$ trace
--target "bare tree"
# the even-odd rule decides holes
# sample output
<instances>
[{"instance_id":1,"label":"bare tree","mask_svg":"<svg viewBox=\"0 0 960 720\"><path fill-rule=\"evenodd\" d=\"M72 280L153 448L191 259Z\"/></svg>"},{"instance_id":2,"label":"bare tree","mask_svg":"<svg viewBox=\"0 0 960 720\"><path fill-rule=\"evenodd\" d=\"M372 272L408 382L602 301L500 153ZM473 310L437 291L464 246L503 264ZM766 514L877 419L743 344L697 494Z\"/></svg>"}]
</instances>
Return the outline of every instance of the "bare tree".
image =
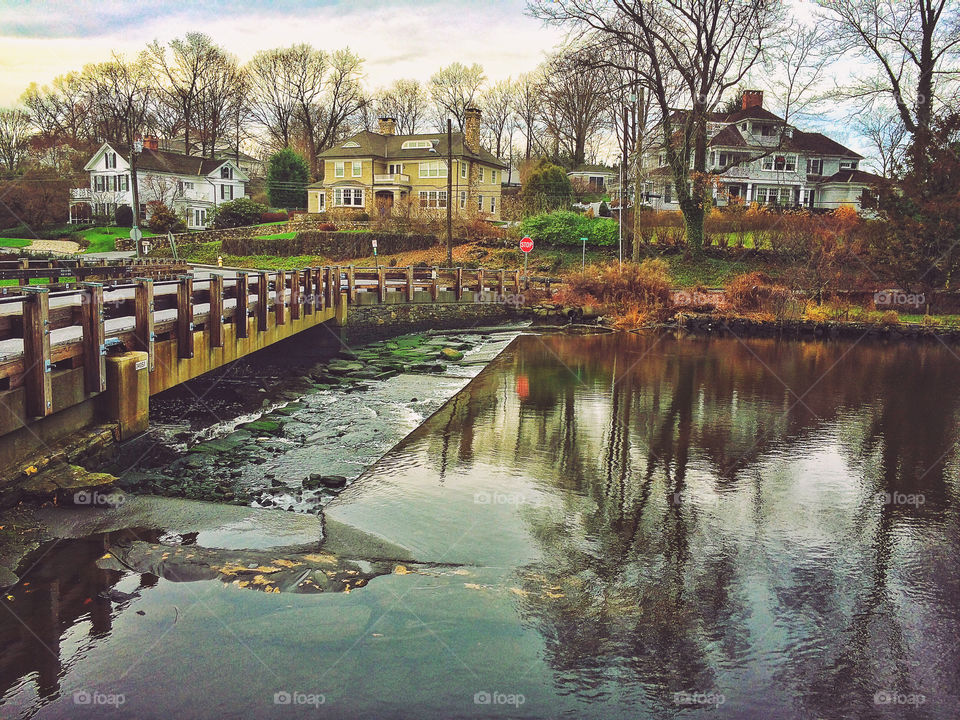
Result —
<instances>
[{"instance_id":1,"label":"bare tree","mask_svg":"<svg viewBox=\"0 0 960 720\"><path fill-rule=\"evenodd\" d=\"M320 106L313 109L320 124L313 124L313 130L308 136L311 141L311 156L316 164L316 155L332 147L352 130L351 123L355 121L368 101L368 97L361 83L363 59L354 53L348 47L331 53L329 60L329 67L322 86L323 92ZM313 173L317 175L317 168L312 166Z\"/></svg>"},{"instance_id":2,"label":"bare tree","mask_svg":"<svg viewBox=\"0 0 960 720\"><path fill-rule=\"evenodd\" d=\"M818 0L821 16L835 42L836 51L864 61L872 70L872 74L857 77L845 94L861 99L870 107L878 98L892 102L906 131L918 141L918 160L922 160L923 149L928 141L934 116L943 103L952 101L960 80L960 5L954 0Z\"/></svg>"},{"instance_id":3,"label":"bare tree","mask_svg":"<svg viewBox=\"0 0 960 720\"><path fill-rule=\"evenodd\" d=\"M543 79L541 72L537 70L523 75L517 80L515 99L515 106L518 122L525 139L524 152L524 159L529 162L537 144L537 130L541 115L541 91Z\"/></svg>"},{"instance_id":4,"label":"bare tree","mask_svg":"<svg viewBox=\"0 0 960 720\"><path fill-rule=\"evenodd\" d=\"M529 0L534 16L571 27L582 36L589 36L598 60L616 68L622 57L641 56L645 61L639 65L640 79L660 114L665 153L685 223L688 243L693 254L699 255L703 247L705 204L709 183L706 172L709 116L728 89L736 87L758 60L773 28L780 5L762 0L663 0L655 3L626 0ZM676 90L680 90L684 112L674 113Z\"/></svg>"},{"instance_id":5,"label":"bare tree","mask_svg":"<svg viewBox=\"0 0 960 720\"><path fill-rule=\"evenodd\" d=\"M445 127L447 117L452 117L456 122L460 130L464 130L465 110L474 104L486 79L483 69L478 63L467 67L457 61L433 74L430 79L430 94L434 107L437 129L442 131Z\"/></svg>"},{"instance_id":6,"label":"bare tree","mask_svg":"<svg viewBox=\"0 0 960 720\"><path fill-rule=\"evenodd\" d=\"M857 127L861 135L867 139L876 154L872 161L884 178L891 178L896 175L903 162L907 149L907 140L908 134L900 119L899 114L894 112L882 113L878 112L862 113L857 120Z\"/></svg>"},{"instance_id":7,"label":"bare tree","mask_svg":"<svg viewBox=\"0 0 960 720\"><path fill-rule=\"evenodd\" d=\"M501 157L504 139L514 114L516 87L512 80L508 78L495 84L482 94L481 99L483 127L491 141L490 145L494 150L497 157Z\"/></svg>"},{"instance_id":8,"label":"bare tree","mask_svg":"<svg viewBox=\"0 0 960 720\"><path fill-rule=\"evenodd\" d=\"M32 121L40 133L56 141L69 143L74 145L90 140L89 111L88 99L79 73L73 72L55 78L49 86L40 87L34 83L30 85L21 97L21 101L30 113Z\"/></svg>"},{"instance_id":9,"label":"bare tree","mask_svg":"<svg viewBox=\"0 0 960 720\"><path fill-rule=\"evenodd\" d=\"M142 202L160 202L169 207L173 207L174 202L187 196L184 184L174 176L150 173L140 177L141 191L143 195Z\"/></svg>"},{"instance_id":10,"label":"bare tree","mask_svg":"<svg viewBox=\"0 0 960 720\"><path fill-rule=\"evenodd\" d=\"M548 130L557 140L574 165L582 165L586 160L586 151L588 144L602 129L602 119L611 99L609 78L602 69L586 67L575 50L558 53L549 60L544 73L544 82L542 88L542 104L544 117Z\"/></svg>"},{"instance_id":11,"label":"bare tree","mask_svg":"<svg viewBox=\"0 0 960 720\"><path fill-rule=\"evenodd\" d=\"M378 116L385 117L391 117L395 119L397 133L403 135L412 135L420 131L425 121L428 110L428 94L420 82L414 79L401 79L396 81L388 88L379 93L376 99L376 107Z\"/></svg>"},{"instance_id":12,"label":"bare tree","mask_svg":"<svg viewBox=\"0 0 960 720\"><path fill-rule=\"evenodd\" d=\"M763 61L767 88L776 108L781 111L783 117L788 123L796 116L808 115L820 100L817 91L824 79L833 56L826 48L828 44L828 32L819 25L807 26L795 20L787 23L778 31L777 36L764 51Z\"/></svg>"},{"instance_id":13,"label":"bare tree","mask_svg":"<svg viewBox=\"0 0 960 720\"><path fill-rule=\"evenodd\" d=\"M130 62L115 54L111 61L85 66L82 77L89 99L92 119L99 127L95 134L99 139L131 145L134 139L141 136L153 126L151 111L155 84L149 70L148 59L143 53Z\"/></svg>"},{"instance_id":14,"label":"bare tree","mask_svg":"<svg viewBox=\"0 0 960 720\"><path fill-rule=\"evenodd\" d=\"M296 70L293 64L295 57L294 53L284 49L272 49L256 53L246 67L249 84L249 109L254 122L265 130L274 149L280 150L291 145L292 136L295 126L296 100L295 84Z\"/></svg>"},{"instance_id":15,"label":"bare tree","mask_svg":"<svg viewBox=\"0 0 960 720\"><path fill-rule=\"evenodd\" d=\"M31 122L30 115L22 109L17 108L13 109L0 109L0 166L8 173L19 173L28 155L30 139L34 131Z\"/></svg>"},{"instance_id":16,"label":"bare tree","mask_svg":"<svg viewBox=\"0 0 960 720\"><path fill-rule=\"evenodd\" d=\"M218 48L211 56L203 81L197 93L194 115L201 155L213 157L217 147L232 133L237 117L243 114L246 101L246 84L244 74L240 68L235 57Z\"/></svg>"}]
</instances>

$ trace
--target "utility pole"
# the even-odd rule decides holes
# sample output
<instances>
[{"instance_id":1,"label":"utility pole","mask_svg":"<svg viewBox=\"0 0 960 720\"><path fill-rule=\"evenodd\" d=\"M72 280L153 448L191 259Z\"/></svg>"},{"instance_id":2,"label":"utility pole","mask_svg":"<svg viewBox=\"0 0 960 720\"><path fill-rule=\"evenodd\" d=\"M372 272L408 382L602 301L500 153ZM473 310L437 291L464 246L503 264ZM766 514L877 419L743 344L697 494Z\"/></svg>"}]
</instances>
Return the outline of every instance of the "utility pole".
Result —
<instances>
[{"instance_id":1,"label":"utility pole","mask_svg":"<svg viewBox=\"0 0 960 720\"><path fill-rule=\"evenodd\" d=\"M448 147L447 162L447 225L446 229L447 233L447 261L448 267L453 267L452 252L452 208L453 204L452 187L453 174L452 155L452 122L449 117L447 120L447 143Z\"/></svg>"},{"instance_id":2,"label":"utility pole","mask_svg":"<svg viewBox=\"0 0 960 720\"><path fill-rule=\"evenodd\" d=\"M133 227L131 231L131 238L134 243L136 251L136 257L140 259L141 253L141 240L142 234L139 229L140 217L139 191L138 184L137 161L139 155L143 149L143 142L140 138L133 141L130 156L130 167L132 188L133 220Z\"/></svg>"}]
</instances>

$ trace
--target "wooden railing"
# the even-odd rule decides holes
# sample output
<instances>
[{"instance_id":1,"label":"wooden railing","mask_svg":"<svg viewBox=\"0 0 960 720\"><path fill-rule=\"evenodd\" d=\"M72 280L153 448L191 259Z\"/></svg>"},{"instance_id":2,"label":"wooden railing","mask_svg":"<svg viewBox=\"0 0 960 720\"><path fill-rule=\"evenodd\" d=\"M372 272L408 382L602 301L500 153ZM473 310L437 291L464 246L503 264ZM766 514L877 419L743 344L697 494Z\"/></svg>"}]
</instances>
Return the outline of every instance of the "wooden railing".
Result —
<instances>
[{"instance_id":1,"label":"wooden railing","mask_svg":"<svg viewBox=\"0 0 960 720\"><path fill-rule=\"evenodd\" d=\"M190 266L180 261L157 259L131 260L37 259L19 258L15 260L0 260L0 281L16 281L16 285L0 285L0 294L19 293L22 287L30 285L32 280L41 280L48 290L60 290L71 289L83 282L102 281L113 285L139 277L149 277L155 280L172 279L189 271Z\"/></svg>"}]
</instances>

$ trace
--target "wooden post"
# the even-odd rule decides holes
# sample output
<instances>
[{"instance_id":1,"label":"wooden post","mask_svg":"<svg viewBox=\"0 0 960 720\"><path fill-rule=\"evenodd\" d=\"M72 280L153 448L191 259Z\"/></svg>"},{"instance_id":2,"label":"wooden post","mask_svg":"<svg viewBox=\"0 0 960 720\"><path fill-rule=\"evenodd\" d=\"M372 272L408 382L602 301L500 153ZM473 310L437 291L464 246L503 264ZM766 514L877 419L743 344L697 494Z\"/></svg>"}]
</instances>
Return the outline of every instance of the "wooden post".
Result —
<instances>
[{"instance_id":1,"label":"wooden post","mask_svg":"<svg viewBox=\"0 0 960 720\"><path fill-rule=\"evenodd\" d=\"M483 302L484 284L484 272L482 269L478 269L476 274L477 276L477 294L475 298L475 302Z\"/></svg>"},{"instance_id":2,"label":"wooden post","mask_svg":"<svg viewBox=\"0 0 960 720\"><path fill-rule=\"evenodd\" d=\"M237 272L236 287L236 307L234 317L234 321L237 338L248 338L249 298L249 281L247 272Z\"/></svg>"},{"instance_id":3,"label":"wooden post","mask_svg":"<svg viewBox=\"0 0 960 720\"><path fill-rule=\"evenodd\" d=\"M463 284L462 281L462 268L458 267L455 271L455 280L456 284L455 289L455 297L457 301L460 301L462 297Z\"/></svg>"},{"instance_id":4,"label":"wooden post","mask_svg":"<svg viewBox=\"0 0 960 720\"><path fill-rule=\"evenodd\" d=\"M182 359L194 358L194 325L193 320L194 316L193 293L193 276L188 274L179 277L179 282L177 290L177 335L178 357Z\"/></svg>"},{"instance_id":5,"label":"wooden post","mask_svg":"<svg viewBox=\"0 0 960 720\"><path fill-rule=\"evenodd\" d=\"M103 286L99 283L83 283L82 310L85 389L88 394L103 392L106 388L106 358L103 292Z\"/></svg>"},{"instance_id":6,"label":"wooden post","mask_svg":"<svg viewBox=\"0 0 960 720\"><path fill-rule=\"evenodd\" d=\"M27 412L34 417L42 417L52 414L51 354L50 341L49 294L47 288L25 287L23 291L26 297L23 304L24 379L26 388L25 398L27 405Z\"/></svg>"},{"instance_id":7,"label":"wooden post","mask_svg":"<svg viewBox=\"0 0 960 720\"><path fill-rule=\"evenodd\" d=\"M339 268L337 268L336 276L334 276L334 267L326 267L326 291L325 306L331 309L335 308L335 304L339 293Z\"/></svg>"},{"instance_id":8,"label":"wooden post","mask_svg":"<svg viewBox=\"0 0 960 720\"><path fill-rule=\"evenodd\" d=\"M276 295L274 308L275 310L275 323L277 326L286 324L286 271L279 271L276 275Z\"/></svg>"},{"instance_id":9,"label":"wooden post","mask_svg":"<svg viewBox=\"0 0 960 720\"><path fill-rule=\"evenodd\" d=\"M224 346L223 315L223 299L224 295L223 284L223 276L219 274L212 274L210 278L209 289L210 300L207 326L210 348L219 348Z\"/></svg>"},{"instance_id":10,"label":"wooden post","mask_svg":"<svg viewBox=\"0 0 960 720\"><path fill-rule=\"evenodd\" d=\"M154 372L154 344L155 340L153 311L154 307L154 287L153 280L149 278L137 278L135 292L135 349L148 352L148 372Z\"/></svg>"},{"instance_id":11,"label":"wooden post","mask_svg":"<svg viewBox=\"0 0 960 720\"><path fill-rule=\"evenodd\" d=\"M316 292L315 285L316 279L313 270L309 267L304 269L303 276L304 307L303 311L305 315L312 315L314 306Z\"/></svg>"},{"instance_id":12,"label":"wooden post","mask_svg":"<svg viewBox=\"0 0 960 720\"><path fill-rule=\"evenodd\" d=\"M438 269L434 266L431 271L431 289L430 287L431 297L432 301L436 302L438 299L439 288Z\"/></svg>"},{"instance_id":13,"label":"wooden post","mask_svg":"<svg viewBox=\"0 0 960 720\"><path fill-rule=\"evenodd\" d=\"M24 271L29 271L29 258L20 258L20 269ZM29 277L25 274L17 280L20 287L24 287L29 286Z\"/></svg>"},{"instance_id":14,"label":"wooden post","mask_svg":"<svg viewBox=\"0 0 960 720\"><path fill-rule=\"evenodd\" d=\"M378 295L378 302L382 304L385 302L386 289L385 282L385 269L382 267L377 267L377 279L378 285L377 289Z\"/></svg>"},{"instance_id":15,"label":"wooden post","mask_svg":"<svg viewBox=\"0 0 960 720\"><path fill-rule=\"evenodd\" d=\"M347 287L348 303L352 305L356 303L356 293L354 267L353 265L347 267Z\"/></svg>"},{"instance_id":16,"label":"wooden post","mask_svg":"<svg viewBox=\"0 0 960 720\"><path fill-rule=\"evenodd\" d=\"M257 295L258 299L257 316L257 326L258 332L265 332L268 328L268 274L265 272L258 272L258 282Z\"/></svg>"},{"instance_id":17,"label":"wooden post","mask_svg":"<svg viewBox=\"0 0 960 720\"><path fill-rule=\"evenodd\" d=\"M323 311L326 305L326 298L327 292L326 288L327 280L327 273L325 268L314 268L316 304L317 312Z\"/></svg>"},{"instance_id":18,"label":"wooden post","mask_svg":"<svg viewBox=\"0 0 960 720\"><path fill-rule=\"evenodd\" d=\"M414 284L413 286L414 272L412 266L408 266L406 270L406 295L408 303L412 303L414 298Z\"/></svg>"},{"instance_id":19,"label":"wooden post","mask_svg":"<svg viewBox=\"0 0 960 720\"><path fill-rule=\"evenodd\" d=\"M301 301L300 274L299 270L292 270L291 281L291 290L290 313L292 321L301 319Z\"/></svg>"},{"instance_id":20,"label":"wooden post","mask_svg":"<svg viewBox=\"0 0 960 720\"><path fill-rule=\"evenodd\" d=\"M500 268L499 274L498 285L499 287L498 292L500 296L499 300L503 303L503 299L505 292L505 270Z\"/></svg>"}]
</instances>

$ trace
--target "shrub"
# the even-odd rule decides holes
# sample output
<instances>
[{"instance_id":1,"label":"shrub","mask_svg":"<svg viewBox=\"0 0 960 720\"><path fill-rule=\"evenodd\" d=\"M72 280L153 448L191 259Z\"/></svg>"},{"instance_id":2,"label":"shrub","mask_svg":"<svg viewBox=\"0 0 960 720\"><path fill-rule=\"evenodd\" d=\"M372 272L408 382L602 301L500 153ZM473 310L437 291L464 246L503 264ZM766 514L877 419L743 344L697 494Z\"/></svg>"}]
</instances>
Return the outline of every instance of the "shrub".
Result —
<instances>
[{"instance_id":1,"label":"shrub","mask_svg":"<svg viewBox=\"0 0 960 720\"><path fill-rule=\"evenodd\" d=\"M662 307L670 304L671 296L670 290L671 282L668 265L663 259L646 259L641 264L625 263L621 268L615 265L603 266L591 266L583 272L568 276L568 286L571 292L577 295L590 296L603 303L623 306L639 304L644 307Z\"/></svg>"},{"instance_id":2,"label":"shrub","mask_svg":"<svg viewBox=\"0 0 960 720\"><path fill-rule=\"evenodd\" d=\"M179 233L186 231L186 222L165 204L161 202L155 201L148 204L148 211L150 215L148 224L150 229L154 232L159 233L164 233L168 232Z\"/></svg>"},{"instance_id":3,"label":"shrub","mask_svg":"<svg viewBox=\"0 0 960 720\"><path fill-rule=\"evenodd\" d=\"M338 229L336 225L332 223L326 222L328 223L321 223L314 228L319 231L337 231Z\"/></svg>"},{"instance_id":4,"label":"shrub","mask_svg":"<svg viewBox=\"0 0 960 720\"><path fill-rule=\"evenodd\" d=\"M823 323L830 320L830 313L826 307L819 305L811 305L804 310L803 319L815 323Z\"/></svg>"},{"instance_id":5,"label":"shrub","mask_svg":"<svg viewBox=\"0 0 960 720\"><path fill-rule=\"evenodd\" d=\"M528 211L537 212L567 206L572 202L573 192L569 178L563 168L553 164L544 159L532 170L524 181L520 194L521 201Z\"/></svg>"},{"instance_id":6,"label":"shrub","mask_svg":"<svg viewBox=\"0 0 960 720\"><path fill-rule=\"evenodd\" d=\"M899 315L897 311L891 310L883 313L880 319L880 323L886 325L898 325L900 321Z\"/></svg>"},{"instance_id":7,"label":"shrub","mask_svg":"<svg viewBox=\"0 0 960 720\"><path fill-rule=\"evenodd\" d=\"M405 251L426 249L439 244L436 235L405 235L393 233L307 230L299 232L292 238L251 237L227 238L222 241L223 253L234 255L273 255L283 257L303 255L322 255L333 260L372 256L372 239L377 239L379 254L386 255Z\"/></svg>"},{"instance_id":8,"label":"shrub","mask_svg":"<svg viewBox=\"0 0 960 720\"><path fill-rule=\"evenodd\" d=\"M579 246L583 237L587 238L588 245L607 246L616 244L618 237L618 223L610 218L592 218L569 211L556 211L526 218L521 224L520 229L522 234L549 245L562 245Z\"/></svg>"},{"instance_id":9,"label":"shrub","mask_svg":"<svg viewBox=\"0 0 960 720\"><path fill-rule=\"evenodd\" d=\"M288 212L282 211L284 212L265 212L260 215L260 223L269 223L273 222L286 221L290 219Z\"/></svg>"},{"instance_id":10,"label":"shrub","mask_svg":"<svg viewBox=\"0 0 960 720\"><path fill-rule=\"evenodd\" d=\"M609 205L605 202L601 202L598 212L599 217L607 218L612 217Z\"/></svg>"},{"instance_id":11,"label":"shrub","mask_svg":"<svg viewBox=\"0 0 960 720\"><path fill-rule=\"evenodd\" d=\"M117 226L124 227L132 227L133 223L133 212L131 207L127 205L120 205L116 208L115 215L115 222Z\"/></svg>"},{"instance_id":12,"label":"shrub","mask_svg":"<svg viewBox=\"0 0 960 720\"><path fill-rule=\"evenodd\" d=\"M305 208L307 204L307 193L306 188L309 181L309 168L305 159L293 150L288 147L270 156L267 173L267 194L271 206L287 208Z\"/></svg>"},{"instance_id":13,"label":"shrub","mask_svg":"<svg viewBox=\"0 0 960 720\"><path fill-rule=\"evenodd\" d=\"M212 226L216 229L248 226L257 224L266 210L264 206L248 198L239 198L235 200L223 203L216 207L212 213Z\"/></svg>"},{"instance_id":14,"label":"shrub","mask_svg":"<svg viewBox=\"0 0 960 720\"><path fill-rule=\"evenodd\" d=\"M753 272L734 277L727 286L726 291L727 298L734 309L743 312L773 312L776 316L780 317L792 296L788 288L775 282L766 274L759 272Z\"/></svg>"}]
</instances>

